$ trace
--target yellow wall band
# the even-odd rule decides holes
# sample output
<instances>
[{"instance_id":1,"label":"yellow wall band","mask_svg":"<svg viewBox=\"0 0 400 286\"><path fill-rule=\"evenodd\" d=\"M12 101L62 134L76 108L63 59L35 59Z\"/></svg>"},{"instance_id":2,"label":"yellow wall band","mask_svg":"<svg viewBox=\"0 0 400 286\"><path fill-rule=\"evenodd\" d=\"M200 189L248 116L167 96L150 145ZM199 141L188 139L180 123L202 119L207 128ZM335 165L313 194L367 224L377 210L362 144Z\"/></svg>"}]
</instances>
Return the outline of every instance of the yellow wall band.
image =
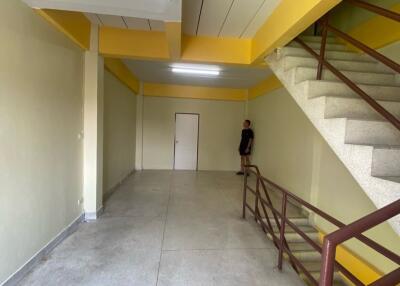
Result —
<instances>
[{"instance_id":1,"label":"yellow wall band","mask_svg":"<svg viewBox=\"0 0 400 286\"><path fill-rule=\"evenodd\" d=\"M120 59L109 58L105 58L104 60L104 64L106 69L113 74L124 84L136 94L139 92L139 81L133 74Z\"/></svg>"},{"instance_id":2,"label":"yellow wall band","mask_svg":"<svg viewBox=\"0 0 400 286\"><path fill-rule=\"evenodd\" d=\"M400 23L382 16L377 15L371 19L357 26L348 32L349 35L362 42L368 46L374 49L378 49L395 42L400 40ZM390 10L400 13L400 4L395 4ZM356 48L346 42L345 42L350 50L354 50L359 51Z\"/></svg>"},{"instance_id":3,"label":"yellow wall band","mask_svg":"<svg viewBox=\"0 0 400 286\"><path fill-rule=\"evenodd\" d=\"M213 63L244 64L250 64L251 40L247 39L223 38L200 36L191 36L183 35L183 43L182 60L191 61Z\"/></svg>"},{"instance_id":4,"label":"yellow wall band","mask_svg":"<svg viewBox=\"0 0 400 286\"><path fill-rule=\"evenodd\" d=\"M169 54L171 59L180 59L181 55L182 28L182 23L180 22L166 22L165 24L165 28L166 32L165 32L168 45Z\"/></svg>"},{"instance_id":5,"label":"yellow wall band","mask_svg":"<svg viewBox=\"0 0 400 286\"><path fill-rule=\"evenodd\" d=\"M43 17L54 26L68 37L75 43L84 50L88 50L90 47L90 43L91 23L82 13L78 12L56 10L46 9L35 9L36 12Z\"/></svg>"},{"instance_id":6,"label":"yellow wall band","mask_svg":"<svg viewBox=\"0 0 400 286\"><path fill-rule=\"evenodd\" d=\"M363 284L368 285L375 281L383 276L383 274L373 266L359 257L351 251L346 248L345 246L339 245L336 250L336 260L342 264L345 268L349 269L354 276L360 280ZM325 234L323 232L319 232L319 238L322 243ZM346 280L346 278L342 275Z\"/></svg>"},{"instance_id":7,"label":"yellow wall band","mask_svg":"<svg viewBox=\"0 0 400 286\"><path fill-rule=\"evenodd\" d=\"M317 20L341 1L342 0L304 0L300 1L286 0L282 0L278 6L258 31L252 41L251 62L257 61L261 59L266 55L272 52L274 48L286 45L291 40Z\"/></svg>"},{"instance_id":8,"label":"yellow wall band","mask_svg":"<svg viewBox=\"0 0 400 286\"><path fill-rule=\"evenodd\" d=\"M100 27L99 32L99 52L105 56L114 57L142 58L155 59L169 59L169 51L168 44L166 40L165 33L156 31L144 31L124 29L105 27Z\"/></svg>"},{"instance_id":9,"label":"yellow wall band","mask_svg":"<svg viewBox=\"0 0 400 286\"><path fill-rule=\"evenodd\" d=\"M243 101L247 100L247 90L245 89L220 88L214 87L192 86L152 83L144 83L143 88L143 94L146 96L153 96L170 97L179 98L202 99L218 100L237 101Z\"/></svg>"},{"instance_id":10,"label":"yellow wall band","mask_svg":"<svg viewBox=\"0 0 400 286\"><path fill-rule=\"evenodd\" d=\"M279 80L275 75L270 75L269 77L253 87L249 89L248 98L250 100L262 95L264 95L276 89L283 87L282 83Z\"/></svg>"}]
</instances>

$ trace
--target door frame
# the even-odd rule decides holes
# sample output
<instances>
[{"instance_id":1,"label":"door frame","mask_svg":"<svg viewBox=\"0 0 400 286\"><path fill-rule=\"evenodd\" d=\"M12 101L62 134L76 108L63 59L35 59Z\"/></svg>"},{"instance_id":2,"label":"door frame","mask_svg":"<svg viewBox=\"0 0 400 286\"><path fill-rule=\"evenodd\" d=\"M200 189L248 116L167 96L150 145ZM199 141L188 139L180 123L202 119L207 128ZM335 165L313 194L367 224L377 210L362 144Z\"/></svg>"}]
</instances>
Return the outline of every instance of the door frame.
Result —
<instances>
[{"instance_id":1,"label":"door frame","mask_svg":"<svg viewBox=\"0 0 400 286\"><path fill-rule=\"evenodd\" d=\"M176 147L176 125L177 115L180 114L193 115L197 115L198 119L197 142L197 150L196 167L195 171L198 171L198 167L199 149L199 143L200 125L200 113L196 113L180 112L175 112L175 117L174 124L175 122L174 133L174 141L173 166L172 170L177 170L175 169Z\"/></svg>"}]
</instances>

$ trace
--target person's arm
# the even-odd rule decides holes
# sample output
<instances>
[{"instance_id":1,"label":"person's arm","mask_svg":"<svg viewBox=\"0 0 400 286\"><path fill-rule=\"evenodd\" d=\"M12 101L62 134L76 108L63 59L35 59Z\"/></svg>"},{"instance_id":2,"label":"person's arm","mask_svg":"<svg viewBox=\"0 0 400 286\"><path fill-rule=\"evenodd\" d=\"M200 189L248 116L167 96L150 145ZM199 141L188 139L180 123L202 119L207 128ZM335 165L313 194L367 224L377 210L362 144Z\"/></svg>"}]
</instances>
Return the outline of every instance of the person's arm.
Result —
<instances>
[{"instance_id":1,"label":"person's arm","mask_svg":"<svg viewBox=\"0 0 400 286\"><path fill-rule=\"evenodd\" d=\"M250 138L248 144L247 149L246 147L246 152L248 152L252 146L253 140L253 138Z\"/></svg>"}]
</instances>

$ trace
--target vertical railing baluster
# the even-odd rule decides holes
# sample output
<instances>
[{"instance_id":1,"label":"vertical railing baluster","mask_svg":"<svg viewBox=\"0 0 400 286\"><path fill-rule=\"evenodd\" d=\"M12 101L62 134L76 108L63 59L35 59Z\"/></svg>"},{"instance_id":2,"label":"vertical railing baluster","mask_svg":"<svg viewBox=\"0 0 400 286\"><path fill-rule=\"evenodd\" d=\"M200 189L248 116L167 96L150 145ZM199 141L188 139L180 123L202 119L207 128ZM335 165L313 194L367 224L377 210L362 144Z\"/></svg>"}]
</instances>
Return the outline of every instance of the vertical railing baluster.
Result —
<instances>
[{"instance_id":1,"label":"vertical railing baluster","mask_svg":"<svg viewBox=\"0 0 400 286\"><path fill-rule=\"evenodd\" d=\"M285 232L286 218L287 198L287 194L283 192L282 203L281 223L280 234L280 244L278 262L278 269L281 270L282 270L283 259L283 255L285 243Z\"/></svg>"},{"instance_id":2,"label":"vertical railing baluster","mask_svg":"<svg viewBox=\"0 0 400 286\"><path fill-rule=\"evenodd\" d=\"M242 216L244 220L246 217L246 213L247 197L247 181L248 169L249 168L245 167L244 181L243 198L243 203Z\"/></svg>"},{"instance_id":3,"label":"vertical railing baluster","mask_svg":"<svg viewBox=\"0 0 400 286\"><path fill-rule=\"evenodd\" d=\"M322 37L321 42L319 59L318 63L317 76L317 80L321 80L322 79L323 63L323 62L325 58L326 43L327 39L327 35L328 31L327 27L329 19L329 14L327 14L323 17L322 22Z\"/></svg>"},{"instance_id":4,"label":"vertical railing baluster","mask_svg":"<svg viewBox=\"0 0 400 286\"><path fill-rule=\"evenodd\" d=\"M256 194L255 207L254 211L255 209L255 220L257 223L257 216L259 216L260 215L259 210L259 197L260 193L259 191L260 179L259 174L257 174L256 189Z\"/></svg>"}]
</instances>

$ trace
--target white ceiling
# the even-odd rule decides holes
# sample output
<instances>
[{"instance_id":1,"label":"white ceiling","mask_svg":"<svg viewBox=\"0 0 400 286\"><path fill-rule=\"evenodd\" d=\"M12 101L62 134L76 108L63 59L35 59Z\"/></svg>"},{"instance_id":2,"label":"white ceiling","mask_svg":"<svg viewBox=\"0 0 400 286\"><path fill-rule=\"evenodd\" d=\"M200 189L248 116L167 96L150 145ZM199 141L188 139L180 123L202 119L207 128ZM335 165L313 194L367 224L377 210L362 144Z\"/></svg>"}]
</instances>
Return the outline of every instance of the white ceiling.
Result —
<instances>
[{"instance_id":1,"label":"white ceiling","mask_svg":"<svg viewBox=\"0 0 400 286\"><path fill-rule=\"evenodd\" d=\"M257 84L268 77L271 73L270 69L266 67L238 66L219 65L221 72L219 76L188 75L172 73L171 68L172 62L136 60L127 59L123 61L133 73L141 80L145 82L176 84L201 86L205 86L239 88L248 88ZM200 67L203 65L197 65Z\"/></svg>"},{"instance_id":2,"label":"white ceiling","mask_svg":"<svg viewBox=\"0 0 400 286\"><path fill-rule=\"evenodd\" d=\"M110 15L105 15L90 13L85 13L86 17L93 23L103 26L121 28L133 29L137 30L156 31L164 31L165 29L164 22L159 20L154 20L141 18L129 17L125 17Z\"/></svg>"},{"instance_id":3,"label":"white ceiling","mask_svg":"<svg viewBox=\"0 0 400 286\"><path fill-rule=\"evenodd\" d=\"M52 9L85 12L106 15L114 15L128 17L133 17L165 21L181 21L181 17L182 13L181 9L182 5L182 0L22 0L33 8Z\"/></svg>"},{"instance_id":4,"label":"white ceiling","mask_svg":"<svg viewBox=\"0 0 400 286\"><path fill-rule=\"evenodd\" d=\"M192 35L197 35L219 37L250 38L254 36L257 31L277 6L281 0L183 0L182 16L183 22L183 30L185 34Z\"/></svg>"}]
</instances>

